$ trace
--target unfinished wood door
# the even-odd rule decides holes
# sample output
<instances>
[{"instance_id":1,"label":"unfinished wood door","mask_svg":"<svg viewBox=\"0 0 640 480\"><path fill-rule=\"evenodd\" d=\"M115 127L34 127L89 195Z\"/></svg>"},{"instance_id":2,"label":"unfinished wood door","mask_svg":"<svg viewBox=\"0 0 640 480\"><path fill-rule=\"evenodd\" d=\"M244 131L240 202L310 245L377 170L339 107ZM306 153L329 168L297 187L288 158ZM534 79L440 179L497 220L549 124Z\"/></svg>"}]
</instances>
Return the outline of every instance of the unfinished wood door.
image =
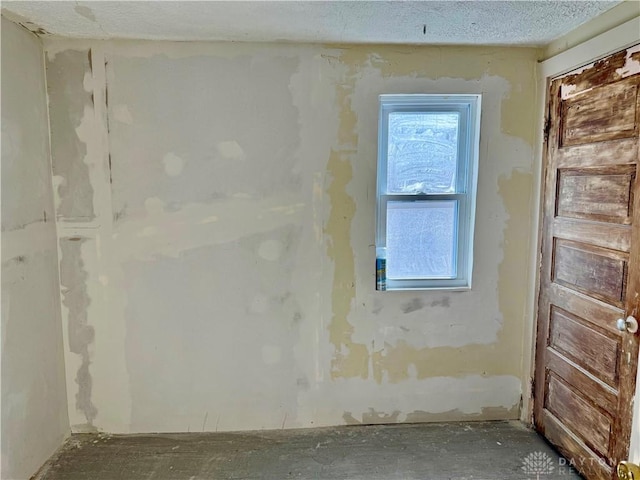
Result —
<instances>
[{"instance_id":1,"label":"unfinished wood door","mask_svg":"<svg viewBox=\"0 0 640 480\"><path fill-rule=\"evenodd\" d=\"M632 47L577 72L554 80L550 85L546 152L543 230L534 397L534 422L537 429L588 479L613 479L617 462L627 458L631 431L632 409L638 354L638 334L619 330L618 320L632 315L640 319L640 185L638 181L640 104L639 87L640 48Z\"/></svg>"}]
</instances>

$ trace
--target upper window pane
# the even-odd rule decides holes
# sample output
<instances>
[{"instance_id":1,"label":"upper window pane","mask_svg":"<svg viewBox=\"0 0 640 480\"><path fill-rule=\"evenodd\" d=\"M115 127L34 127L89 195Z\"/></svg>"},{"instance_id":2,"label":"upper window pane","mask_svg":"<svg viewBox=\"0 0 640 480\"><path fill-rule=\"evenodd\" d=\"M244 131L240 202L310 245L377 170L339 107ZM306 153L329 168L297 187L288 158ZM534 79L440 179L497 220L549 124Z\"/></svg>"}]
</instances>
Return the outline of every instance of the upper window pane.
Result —
<instances>
[{"instance_id":1,"label":"upper window pane","mask_svg":"<svg viewBox=\"0 0 640 480\"><path fill-rule=\"evenodd\" d=\"M388 118L387 194L438 193L452 193L456 191L458 155L459 116L458 112L391 112Z\"/></svg>"}]
</instances>

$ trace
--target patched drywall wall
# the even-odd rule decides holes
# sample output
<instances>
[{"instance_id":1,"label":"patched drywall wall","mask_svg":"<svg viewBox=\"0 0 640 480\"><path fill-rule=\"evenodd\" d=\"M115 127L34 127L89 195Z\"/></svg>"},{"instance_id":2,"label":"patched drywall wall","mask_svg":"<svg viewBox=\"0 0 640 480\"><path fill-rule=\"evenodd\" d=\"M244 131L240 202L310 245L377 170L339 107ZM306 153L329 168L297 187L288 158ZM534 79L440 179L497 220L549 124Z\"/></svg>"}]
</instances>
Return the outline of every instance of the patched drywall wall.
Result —
<instances>
[{"instance_id":1,"label":"patched drywall wall","mask_svg":"<svg viewBox=\"0 0 640 480\"><path fill-rule=\"evenodd\" d=\"M2 455L1 478L9 480L29 479L62 442L69 432L60 311L58 269L51 170L49 159L49 140L42 44L33 34L2 17L2 173L2 384L1 391Z\"/></svg>"},{"instance_id":2,"label":"patched drywall wall","mask_svg":"<svg viewBox=\"0 0 640 480\"><path fill-rule=\"evenodd\" d=\"M535 243L528 238L532 177L531 172L536 103L535 68L538 50L492 48L280 45L49 40L46 49L53 137L60 134L64 152L52 152L57 193L69 410L73 429L118 432L240 430L362 423L518 418L522 390L523 334L529 254ZM374 229L378 97L381 93L483 93L483 102L473 290L463 292L375 292ZM96 218L71 219L63 204L70 191L90 201ZM72 344L73 332L83 334Z\"/></svg>"}]
</instances>

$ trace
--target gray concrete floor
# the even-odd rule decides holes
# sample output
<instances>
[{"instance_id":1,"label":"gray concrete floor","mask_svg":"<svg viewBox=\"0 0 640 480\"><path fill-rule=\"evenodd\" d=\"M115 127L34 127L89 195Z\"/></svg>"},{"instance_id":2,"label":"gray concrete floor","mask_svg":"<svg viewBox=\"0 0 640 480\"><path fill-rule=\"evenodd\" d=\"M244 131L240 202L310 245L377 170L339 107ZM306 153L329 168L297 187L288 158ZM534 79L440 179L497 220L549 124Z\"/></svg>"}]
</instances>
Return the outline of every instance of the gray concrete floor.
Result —
<instances>
[{"instance_id":1,"label":"gray concrete floor","mask_svg":"<svg viewBox=\"0 0 640 480\"><path fill-rule=\"evenodd\" d=\"M539 480L580 479L579 475L564 464L563 460L536 434L517 422L477 422L432 424L356 426L294 430L227 433L128 435L73 435L49 461L34 479L39 480L139 480L285 479L448 480L503 480L536 479L536 469Z\"/></svg>"}]
</instances>

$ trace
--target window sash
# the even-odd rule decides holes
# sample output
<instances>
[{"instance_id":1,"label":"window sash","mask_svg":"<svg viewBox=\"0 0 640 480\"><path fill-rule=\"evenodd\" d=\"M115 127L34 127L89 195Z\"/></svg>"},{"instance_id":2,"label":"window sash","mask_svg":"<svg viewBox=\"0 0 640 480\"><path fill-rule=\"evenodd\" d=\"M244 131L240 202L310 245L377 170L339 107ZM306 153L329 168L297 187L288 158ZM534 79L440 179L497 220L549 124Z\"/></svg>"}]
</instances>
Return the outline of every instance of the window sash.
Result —
<instances>
[{"instance_id":1,"label":"window sash","mask_svg":"<svg viewBox=\"0 0 640 480\"><path fill-rule=\"evenodd\" d=\"M466 191L469 182L469 174L466 159L469 149L471 129L469 123L471 105L450 104L434 105L404 104L382 103L381 108L379 126L380 136L379 140L380 144L379 155L384 154L384 161L378 161L379 170L377 187L379 194L389 194L387 189L388 167L388 139L389 113L458 113L459 117L456 175L456 193L462 193ZM412 193L407 193L399 195L417 195Z\"/></svg>"},{"instance_id":2,"label":"window sash","mask_svg":"<svg viewBox=\"0 0 640 480\"><path fill-rule=\"evenodd\" d=\"M386 290L439 289L469 289L471 285L473 251L472 250L475 215L475 191L477 180L477 163L479 136L480 95L380 95L379 137L377 188L376 247L387 247L387 214L389 202L412 202L416 204L429 202L447 200L455 200L457 205L454 247L456 253L455 258L457 270L455 278L436 278L386 279ZM389 114L397 112L420 113L446 113L457 112L459 116L456 185L456 193L388 193L387 188Z\"/></svg>"},{"instance_id":3,"label":"window sash","mask_svg":"<svg viewBox=\"0 0 640 480\"><path fill-rule=\"evenodd\" d=\"M385 202L385 214L388 216L390 210L398 209L406 212L409 210L421 210L428 211L432 208L442 206L451 203L453 204L453 231L452 235L453 239L452 243L448 245L452 254L452 264L453 275L434 275L428 277L436 280L451 280L458 277L458 232L460 209L460 195L451 195L446 198L423 200L393 200L387 199ZM387 281L404 280L421 280L427 277L423 276L418 276L392 277L387 268ZM385 238L385 245L389 246L388 238ZM388 226L388 217L385 221L385 225ZM387 254L391 253L387 248ZM389 229L385 229L385 232Z\"/></svg>"},{"instance_id":4,"label":"window sash","mask_svg":"<svg viewBox=\"0 0 640 480\"><path fill-rule=\"evenodd\" d=\"M457 274L455 278L428 278L396 279L386 278L387 290L402 289L411 289L452 288L459 289L467 286L467 278L469 273L469 254L467 246L469 241L469 213L470 203L468 194L421 194L419 195L383 195L379 196L378 220L379 229L376 245L386 247L387 243L387 221L388 203L392 201L409 203L434 202L445 200L453 200L457 201L455 246Z\"/></svg>"}]
</instances>

